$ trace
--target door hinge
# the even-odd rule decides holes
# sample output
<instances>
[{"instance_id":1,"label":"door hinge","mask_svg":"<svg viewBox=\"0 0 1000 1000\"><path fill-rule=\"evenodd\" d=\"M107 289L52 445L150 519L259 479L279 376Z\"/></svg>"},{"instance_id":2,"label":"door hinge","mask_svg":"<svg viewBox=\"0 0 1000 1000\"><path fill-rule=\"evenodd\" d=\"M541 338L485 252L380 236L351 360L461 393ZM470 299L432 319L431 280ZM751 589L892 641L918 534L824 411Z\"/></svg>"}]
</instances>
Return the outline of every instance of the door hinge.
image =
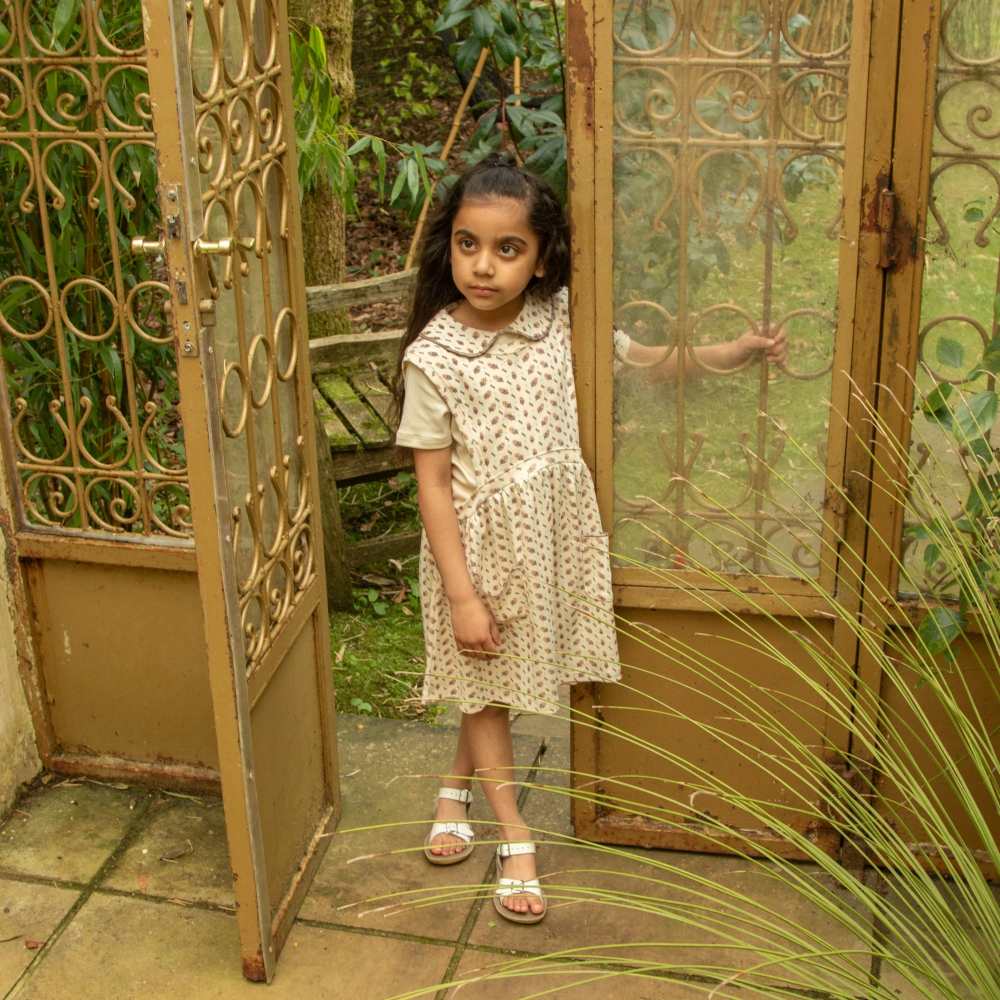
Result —
<instances>
[{"instance_id":1,"label":"door hinge","mask_svg":"<svg viewBox=\"0 0 1000 1000\"><path fill-rule=\"evenodd\" d=\"M883 269L889 269L897 263L898 251L896 233L896 213L897 209L895 193L889 188L883 188L879 190L878 199L877 227L879 235L879 266Z\"/></svg>"}]
</instances>

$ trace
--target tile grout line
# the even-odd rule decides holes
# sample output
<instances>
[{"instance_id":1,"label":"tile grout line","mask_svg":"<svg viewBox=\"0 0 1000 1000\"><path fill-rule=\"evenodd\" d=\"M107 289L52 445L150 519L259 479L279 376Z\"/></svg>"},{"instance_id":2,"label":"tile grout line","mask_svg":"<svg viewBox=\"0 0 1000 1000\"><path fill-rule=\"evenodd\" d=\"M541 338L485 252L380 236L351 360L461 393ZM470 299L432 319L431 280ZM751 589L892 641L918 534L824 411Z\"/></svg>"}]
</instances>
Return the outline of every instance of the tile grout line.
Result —
<instances>
[{"instance_id":1,"label":"tile grout line","mask_svg":"<svg viewBox=\"0 0 1000 1000\"><path fill-rule=\"evenodd\" d=\"M25 968L4 995L4 1000L12 998L21 986L28 981L61 937L63 933L86 903L98 889L99 884L113 869L124 852L135 842L142 830L156 792L143 791L135 810L135 814L115 847L90 879L83 886L77 899L64 915Z\"/></svg>"},{"instance_id":2,"label":"tile grout line","mask_svg":"<svg viewBox=\"0 0 1000 1000\"><path fill-rule=\"evenodd\" d=\"M454 951L445 970L444 982L450 981L467 949L468 941L488 896L481 895L473 900L457 939ZM517 802L519 810L523 810L531 790L530 786L534 781L540 761L547 750L546 738L542 737L521 789ZM496 869L495 854L484 876L484 882L491 883ZM436 993L434 1000L447 1000L451 988L446 986Z\"/></svg>"}]
</instances>

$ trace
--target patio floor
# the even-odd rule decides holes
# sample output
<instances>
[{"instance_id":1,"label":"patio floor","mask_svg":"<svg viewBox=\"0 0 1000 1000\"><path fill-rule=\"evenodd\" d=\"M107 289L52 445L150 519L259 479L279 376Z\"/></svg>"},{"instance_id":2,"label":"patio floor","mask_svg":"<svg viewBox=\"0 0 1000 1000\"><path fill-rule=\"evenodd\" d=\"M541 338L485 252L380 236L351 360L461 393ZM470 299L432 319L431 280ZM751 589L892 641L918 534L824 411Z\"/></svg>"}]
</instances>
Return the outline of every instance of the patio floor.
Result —
<instances>
[{"instance_id":1,"label":"patio floor","mask_svg":"<svg viewBox=\"0 0 1000 1000\"><path fill-rule=\"evenodd\" d=\"M383 852L422 841L427 825L337 835L301 911L269 988L242 980L220 801L50 776L48 782L25 797L0 829L0 995L21 1000L119 1000L126 998L335 998L382 1000L435 984L473 979L499 964L567 948L592 946L598 954L613 955L612 946L654 941L660 956L667 947L676 963L753 962L756 956L713 941L710 932L677 921L578 900L554 901L545 922L535 927L514 926L496 916L489 901L459 890L460 897L421 908L358 903L375 895L438 886L455 888L491 881L491 850L481 845L466 864L432 870L417 851L387 856ZM339 719L344 809L341 829L426 815L435 780L404 776L447 770L454 733L439 726L346 716ZM592 966L564 961L519 976L441 988L425 995L489 1000L527 996L559 985L571 1000L691 1000L708 994L710 978L694 974L654 979L603 975ZM639 861L593 853L557 841L571 832L566 797L521 789L528 822L546 831L539 859L543 873L563 872L559 882L633 888ZM851 944L842 928L736 858L650 851L691 875L722 879L841 945ZM524 717L514 725L518 763L568 768L568 734L562 721ZM788 997L823 997L806 982ZM907 1000L923 995L900 984L898 995ZM670 885L640 891L669 895ZM627 956L642 959L644 950L631 948ZM739 994L752 1000L760 994L748 988ZM589 866L602 872L568 872ZM495 835L479 827L484 840Z\"/></svg>"}]
</instances>

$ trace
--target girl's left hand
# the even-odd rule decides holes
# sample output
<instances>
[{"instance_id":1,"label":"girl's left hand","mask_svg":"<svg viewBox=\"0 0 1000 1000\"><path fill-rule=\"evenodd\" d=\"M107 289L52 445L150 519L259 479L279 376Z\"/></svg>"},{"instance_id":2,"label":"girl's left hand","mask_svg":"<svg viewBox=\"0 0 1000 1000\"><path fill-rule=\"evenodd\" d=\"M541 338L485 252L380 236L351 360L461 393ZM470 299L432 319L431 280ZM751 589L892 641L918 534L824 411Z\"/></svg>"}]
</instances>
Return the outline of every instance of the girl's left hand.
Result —
<instances>
[{"instance_id":1,"label":"girl's left hand","mask_svg":"<svg viewBox=\"0 0 1000 1000\"><path fill-rule=\"evenodd\" d=\"M460 652L464 655L476 658L487 658L501 650L501 637L495 618L483 600L475 593L464 598L450 601L451 618L456 644Z\"/></svg>"},{"instance_id":2,"label":"girl's left hand","mask_svg":"<svg viewBox=\"0 0 1000 1000\"><path fill-rule=\"evenodd\" d=\"M763 351L766 359L769 363L781 366L787 361L788 351L787 337L783 329L773 325L768 325L760 335L752 330L745 331L735 342L735 346L737 353L737 364L741 364L750 358L755 352Z\"/></svg>"}]
</instances>

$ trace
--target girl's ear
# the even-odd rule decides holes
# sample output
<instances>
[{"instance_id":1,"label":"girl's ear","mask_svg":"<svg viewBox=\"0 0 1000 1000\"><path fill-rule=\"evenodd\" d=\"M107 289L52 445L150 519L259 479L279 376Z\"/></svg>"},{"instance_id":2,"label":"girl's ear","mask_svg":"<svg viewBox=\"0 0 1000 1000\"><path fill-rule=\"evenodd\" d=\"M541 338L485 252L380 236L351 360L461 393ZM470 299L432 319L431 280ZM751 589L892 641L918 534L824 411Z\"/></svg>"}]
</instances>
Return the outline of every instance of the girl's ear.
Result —
<instances>
[{"instance_id":1,"label":"girl's ear","mask_svg":"<svg viewBox=\"0 0 1000 1000\"><path fill-rule=\"evenodd\" d=\"M534 276L538 278L542 278L545 273L545 267L544 262L540 261L539 262L534 272Z\"/></svg>"}]
</instances>

